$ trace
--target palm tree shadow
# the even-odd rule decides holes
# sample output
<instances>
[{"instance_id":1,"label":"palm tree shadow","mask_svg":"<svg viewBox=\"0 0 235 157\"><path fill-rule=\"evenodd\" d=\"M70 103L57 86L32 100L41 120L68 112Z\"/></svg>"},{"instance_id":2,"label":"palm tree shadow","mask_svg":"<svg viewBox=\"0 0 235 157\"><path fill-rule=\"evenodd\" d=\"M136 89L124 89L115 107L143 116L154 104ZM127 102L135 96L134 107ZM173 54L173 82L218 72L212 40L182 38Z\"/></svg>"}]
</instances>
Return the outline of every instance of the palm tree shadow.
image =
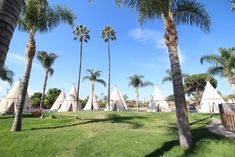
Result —
<instances>
[{"instance_id":1,"label":"palm tree shadow","mask_svg":"<svg viewBox=\"0 0 235 157\"><path fill-rule=\"evenodd\" d=\"M75 126L88 124L95 123L103 122L118 123L124 123L129 124L131 125L133 129L135 129L143 127L143 124L138 123L134 121L132 121L130 120L137 119L142 119L147 117L136 116L134 117L130 117L120 116L115 114L111 114L110 116L109 114L107 118L99 119L82 119L86 121L82 122L76 123L64 125L52 126L36 128L32 128L28 130L40 130L55 129L71 127Z\"/></svg>"},{"instance_id":2,"label":"palm tree shadow","mask_svg":"<svg viewBox=\"0 0 235 157\"><path fill-rule=\"evenodd\" d=\"M195 153L196 144L202 140L207 139L214 140L218 140L225 139L225 137L212 133L205 127L204 126L208 124L209 121L208 121L212 116L209 117L201 119L198 120L190 123L190 127L191 126L195 124L204 122L203 127L198 127L191 130L192 135L194 144L192 148L188 150L185 151L183 156L189 156ZM164 143L163 143L161 147L155 150L149 154L144 157L156 157L164 155L165 153L169 151L174 147L180 144L178 140L170 140L172 141L168 141ZM176 132L177 132L177 127L171 127L169 128L173 130Z\"/></svg>"},{"instance_id":3,"label":"palm tree shadow","mask_svg":"<svg viewBox=\"0 0 235 157\"><path fill-rule=\"evenodd\" d=\"M157 149L149 154L144 157L156 157L164 155L164 153L165 153L171 150L174 146L178 145L178 140L170 140L172 141L168 141L164 143L163 144L159 149Z\"/></svg>"}]
</instances>

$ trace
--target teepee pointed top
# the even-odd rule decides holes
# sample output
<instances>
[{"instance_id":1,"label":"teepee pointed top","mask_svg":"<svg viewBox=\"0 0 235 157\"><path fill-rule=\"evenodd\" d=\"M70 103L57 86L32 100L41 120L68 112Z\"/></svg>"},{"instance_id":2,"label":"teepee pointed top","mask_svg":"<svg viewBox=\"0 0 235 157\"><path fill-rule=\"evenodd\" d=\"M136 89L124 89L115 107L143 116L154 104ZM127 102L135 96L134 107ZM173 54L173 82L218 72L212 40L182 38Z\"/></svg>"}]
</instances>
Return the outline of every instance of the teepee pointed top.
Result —
<instances>
[{"instance_id":1,"label":"teepee pointed top","mask_svg":"<svg viewBox=\"0 0 235 157\"><path fill-rule=\"evenodd\" d=\"M211 84L208 80L202 97L202 101L205 100L209 99L213 100L214 98L214 100L217 99L224 99L222 97Z\"/></svg>"},{"instance_id":2,"label":"teepee pointed top","mask_svg":"<svg viewBox=\"0 0 235 157\"><path fill-rule=\"evenodd\" d=\"M162 95L158 86L156 84L153 95L153 100L156 101L165 101L165 99L163 95Z\"/></svg>"}]
</instances>

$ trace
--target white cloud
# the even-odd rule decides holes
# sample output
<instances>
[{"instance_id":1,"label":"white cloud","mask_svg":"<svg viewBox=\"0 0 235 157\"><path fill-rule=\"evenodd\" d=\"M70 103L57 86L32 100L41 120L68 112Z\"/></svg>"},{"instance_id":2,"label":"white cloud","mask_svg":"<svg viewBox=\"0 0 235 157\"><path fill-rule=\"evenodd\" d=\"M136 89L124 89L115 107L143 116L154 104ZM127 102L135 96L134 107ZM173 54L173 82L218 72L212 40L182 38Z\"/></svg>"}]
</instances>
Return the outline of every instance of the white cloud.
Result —
<instances>
[{"instance_id":1,"label":"white cloud","mask_svg":"<svg viewBox=\"0 0 235 157\"><path fill-rule=\"evenodd\" d=\"M136 40L145 44L150 44L155 46L155 48L160 49L166 49L166 46L164 40L164 33L160 31L157 31L149 29L144 29L136 28L136 29L129 31L129 36L135 40Z\"/></svg>"},{"instance_id":2,"label":"white cloud","mask_svg":"<svg viewBox=\"0 0 235 157\"><path fill-rule=\"evenodd\" d=\"M7 57L9 58L7 59L17 60L23 63L25 63L25 57L21 55L14 53L9 53ZM33 66L37 68L42 70L42 66L37 63L33 63Z\"/></svg>"},{"instance_id":3,"label":"white cloud","mask_svg":"<svg viewBox=\"0 0 235 157\"><path fill-rule=\"evenodd\" d=\"M129 32L129 35L131 38L144 44L155 45L153 46L157 49L165 49L165 52L168 54L167 48L165 44L164 37L164 33L160 31L150 30L152 29L143 29L137 28ZM186 58L182 51L180 47L178 47L178 50L180 62L182 64L184 63Z\"/></svg>"}]
</instances>

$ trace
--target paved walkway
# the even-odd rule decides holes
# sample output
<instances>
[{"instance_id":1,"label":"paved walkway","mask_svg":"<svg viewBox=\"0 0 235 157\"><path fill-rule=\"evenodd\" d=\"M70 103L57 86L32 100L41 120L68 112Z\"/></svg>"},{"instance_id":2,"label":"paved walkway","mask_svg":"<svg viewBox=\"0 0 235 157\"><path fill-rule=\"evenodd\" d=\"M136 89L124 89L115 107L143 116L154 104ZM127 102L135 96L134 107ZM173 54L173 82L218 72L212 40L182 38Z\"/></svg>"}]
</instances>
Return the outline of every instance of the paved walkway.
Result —
<instances>
[{"instance_id":1,"label":"paved walkway","mask_svg":"<svg viewBox=\"0 0 235 157\"><path fill-rule=\"evenodd\" d=\"M235 133L231 132L226 130L221 123L221 120L219 119L213 119L211 123L207 125L207 127L209 130L210 131L216 134L221 135L226 137L235 139Z\"/></svg>"}]
</instances>

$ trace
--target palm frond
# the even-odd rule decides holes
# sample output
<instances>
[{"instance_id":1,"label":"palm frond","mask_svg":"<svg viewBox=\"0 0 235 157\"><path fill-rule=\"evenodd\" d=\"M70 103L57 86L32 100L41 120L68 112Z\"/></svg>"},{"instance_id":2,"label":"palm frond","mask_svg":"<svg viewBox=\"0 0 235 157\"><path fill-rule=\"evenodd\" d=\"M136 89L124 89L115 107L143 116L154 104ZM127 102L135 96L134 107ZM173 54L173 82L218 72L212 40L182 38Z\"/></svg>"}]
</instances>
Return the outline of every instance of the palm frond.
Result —
<instances>
[{"instance_id":1,"label":"palm frond","mask_svg":"<svg viewBox=\"0 0 235 157\"><path fill-rule=\"evenodd\" d=\"M154 86L154 84L152 82L148 81L144 81L141 86L141 87Z\"/></svg>"},{"instance_id":2,"label":"palm frond","mask_svg":"<svg viewBox=\"0 0 235 157\"><path fill-rule=\"evenodd\" d=\"M11 86L13 83L14 72L10 70L5 66L6 67L1 68L0 71L0 79L3 81L7 81Z\"/></svg>"},{"instance_id":3,"label":"palm frond","mask_svg":"<svg viewBox=\"0 0 235 157\"><path fill-rule=\"evenodd\" d=\"M213 67L209 67L207 72L211 75L216 76L214 75L219 75L221 77L226 77L224 73L224 67L223 67L211 66Z\"/></svg>"},{"instance_id":4,"label":"palm frond","mask_svg":"<svg viewBox=\"0 0 235 157\"><path fill-rule=\"evenodd\" d=\"M210 31L211 21L210 17L206 9L203 5L199 3L194 0L175 0L173 3L172 8L174 16L175 22L178 24L185 24L194 25L198 27L202 30L206 32L208 32Z\"/></svg>"},{"instance_id":5,"label":"palm frond","mask_svg":"<svg viewBox=\"0 0 235 157\"><path fill-rule=\"evenodd\" d=\"M105 88L106 86L106 82L102 79L97 79L96 82L101 83Z\"/></svg>"},{"instance_id":6,"label":"palm frond","mask_svg":"<svg viewBox=\"0 0 235 157\"><path fill-rule=\"evenodd\" d=\"M172 77L171 76L167 76L162 79L162 84L169 81L172 81Z\"/></svg>"}]
</instances>

